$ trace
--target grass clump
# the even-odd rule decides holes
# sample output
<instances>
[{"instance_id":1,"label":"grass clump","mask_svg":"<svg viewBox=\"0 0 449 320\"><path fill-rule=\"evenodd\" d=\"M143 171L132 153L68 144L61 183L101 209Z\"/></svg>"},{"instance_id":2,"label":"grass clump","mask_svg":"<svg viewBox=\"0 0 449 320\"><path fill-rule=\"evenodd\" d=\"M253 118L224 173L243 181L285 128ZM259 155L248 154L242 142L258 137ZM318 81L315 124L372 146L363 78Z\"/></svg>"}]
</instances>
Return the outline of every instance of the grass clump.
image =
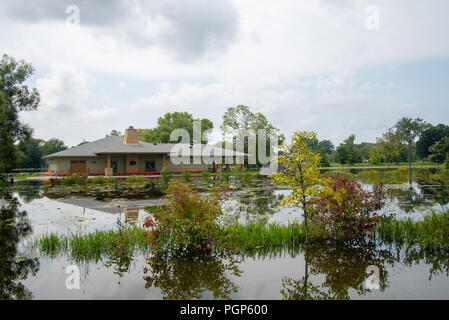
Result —
<instances>
[{"instance_id":1,"label":"grass clump","mask_svg":"<svg viewBox=\"0 0 449 320\"><path fill-rule=\"evenodd\" d=\"M422 221L414 221L410 218L405 220L395 220L390 217L382 220L375 229L375 233L382 240L389 243L395 243L406 244L410 246L418 245L422 248L436 249L449 248L449 209L442 209L438 211L433 210L431 213L425 216Z\"/></svg>"}]
</instances>

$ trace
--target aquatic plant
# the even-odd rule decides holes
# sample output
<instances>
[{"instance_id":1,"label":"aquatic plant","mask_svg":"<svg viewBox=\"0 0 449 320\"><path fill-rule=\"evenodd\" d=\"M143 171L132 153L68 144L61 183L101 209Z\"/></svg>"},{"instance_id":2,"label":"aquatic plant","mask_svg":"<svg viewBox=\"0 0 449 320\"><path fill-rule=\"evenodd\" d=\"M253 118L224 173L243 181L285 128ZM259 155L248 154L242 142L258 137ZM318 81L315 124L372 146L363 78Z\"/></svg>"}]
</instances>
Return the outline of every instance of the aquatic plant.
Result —
<instances>
[{"instance_id":1,"label":"aquatic plant","mask_svg":"<svg viewBox=\"0 0 449 320\"><path fill-rule=\"evenodd\" d=\"M180 183L169 183L167 190L167 194L165 202L161 209L154 212L152 216L147 217L143 226L148 229L148 239L154 247L175 247L184 246L205 247L209 248L220 240L216 236L219 229L222 228L218 222L218 218L221 214L221 203L229 197L227 190L227 186L223 185L212 188L210 192L204 196L200 196L199 193L190 186Z\"/></svg>"},{"instance_id":2,"label":"aquatic plant","mask_svg":"<svg viewBox=\"0 0 449 320\"><path fill-rule=\"evenodd\" d=\"M409 218L404 220L397 220L390 217L382 219L375 229L375 234L383 241L391 243L391 242L403 244L404 243L410 246L418 245L422 248L444 248L449 249L449 209L432 210L429 214L424 216L422 221L415 221Z\"/></svg>"},{"instance_id":3,"label":"aquatic plant","mask_svg":"<svg viewBox=\"0 0 449 320\"><path fill-rule=\"evenodd\" d=\"M377 213L384 205L384 193L381 186L377 185L373 191L364 190L361 184L345 178L334 177L328 185L324 188L322 193L314 197L310 201L310 220L312 224L321 226L333 237L353 238L358 237L362 237L375 227L380 218Z\"/></svg>"}]
</instances>

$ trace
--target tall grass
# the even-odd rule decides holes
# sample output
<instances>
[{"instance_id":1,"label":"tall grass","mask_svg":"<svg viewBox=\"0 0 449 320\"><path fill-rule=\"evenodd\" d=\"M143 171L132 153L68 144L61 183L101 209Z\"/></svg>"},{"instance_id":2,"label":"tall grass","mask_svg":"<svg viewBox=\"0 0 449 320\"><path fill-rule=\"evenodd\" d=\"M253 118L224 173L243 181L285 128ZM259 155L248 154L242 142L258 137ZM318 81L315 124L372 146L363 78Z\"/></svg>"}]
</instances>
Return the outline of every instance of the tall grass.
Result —
<instances>
[{"instance_id":1,"label":"tall grass","mask_svg":"<svg viewBox=\"0 0 449 320\"><path fill-rule=\"evenodd\" d=\"M54 256L60 253L69 254L73 260L93 260L97 261L103 258L130 256L136 253L148 253L150 249L145 237L145 229L136 226L114 230L98 230L92 233L82 234L59 235L53 233L45 235L34 243L44 255ZM430 212L422 221L404 220L397 220L390 218L382 220L376 227L373 233L377 239L385 243L413 246L418 246L423 249L449 249L449 209ZM225 239L232 239L234 247L245 252L255 252L263 250L277 254L277 248L294 248L305 242L305 233L303 224L297 224L289 225L256 223L247 225L235 225L225 228L219 232L218 237ZM310 242L321 242L329 240L329 236L316 226L310 226Z\"/></svg>"},{"instance_id":2,"label":"tall grass","mask_svg":"<svg viewBox=\"0 0 449 320\"><path fill-rule=\"evenodd\" d=\"M445 209L437 210L433 210L420 221L414 221L410 218L405 220L397 220L390 218L382 220L377 226L374 233L383 241L389 243L395 243L406 244L410 246L418 245L422 248L429 248L433 249L442 248L449 248L449 209Z\"/></svg>"}]
</instances>

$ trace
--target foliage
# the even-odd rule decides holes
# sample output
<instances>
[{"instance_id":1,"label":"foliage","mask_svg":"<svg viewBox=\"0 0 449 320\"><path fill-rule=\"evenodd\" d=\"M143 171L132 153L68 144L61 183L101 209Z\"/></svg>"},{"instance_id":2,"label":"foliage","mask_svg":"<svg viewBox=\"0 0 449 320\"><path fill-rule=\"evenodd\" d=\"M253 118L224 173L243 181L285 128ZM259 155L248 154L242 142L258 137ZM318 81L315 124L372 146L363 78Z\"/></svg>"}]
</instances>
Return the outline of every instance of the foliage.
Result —
<instances>
[{"instance_id":1,"label":"foliage","mask_svg":"<svg viewBox=\"0 0 449 320\"><path fill-rule=\"evenodd\" d=\"M376 234L385 242L405 243L410 246L419 245L420 248L442 248L449 249L449 209L442 209L438 211L433 211L429 214L424 216L423 221L414 221L410 218L403 220L396 220L390 217L382 219L375 230Z\"/></svg>"},{"instance_id":2,"label":"foliage","mask_svg":"<svg viewBox=\"0 0 449 320\"><path fill-rule=\"evenodd\" d=\"M429 158L432 162L434 162L438 164L442 164L446 159L449 153L449 137L445 137L438 141L429 148L430 155Z\"/></svg>"},{"instance_id":3,"label":"foliage","mask_svg":"<svg viewBox=\"0 0 449 320\"><path fill-rule=\"evenodd\" d=\"M223 185L212 188L211 192L204 196L200 196L198 192L194 190L190 186L179 183L170 183L167 190L167 194L165 202L161 209L156 210L153 215L146 218L144 227L149 229L148 239L156 250L161 248L186 247L209 248L213 246L219 245L222 239L217 239L217 234L222 227L217 220L221 214L221 203L228 198L227 186Z\"/></svg>"},{"instance_id":4,"label":"foliage","mask_svg":"<svg viewBox=\"0 0 449 320\"><path fill-rule=\"evenodd\" d=\"M168 170L164 169L160 171L160 175L162 176L163 184L163 186L168 186L168 185L170 178L170 174Z\"/></svg>"},{"instance_id":5,"label":"foliage","mask_svg":"<svg viewBox=\"0 0 449 320\"><path fill-rule=\"evenodd\" d=\"M283 134L279 134L279 129L269 122L263 114L258 112L253 113L248 106L242 105L228 108L223 117L223 122L221 126L225 136L225 139L232 135L234 148L236 148L237 143L243 144L243 151L254 156L257 168L261 166L261 160L258 153L260 136L258 133L264 132L266 141L266 157L275 154L275 150L277 147L277 143L282 142L285 138ZM271 138L277 138L276 145L270 145L270 139L271 135L277 135ZM252 138L255 142L255 146L252 147L249 142ZM248 159L245 159L245 163L248 167ZM243 141L239 141L239 139L244 139Z\"/></svg>"},{"instance_id":6,"label":"foliage","mask_svg":"<svg viewBox=\"0 0 449 320\"><path fill-rule=\"evenodd\" d=\"M377 148L376 147L372 147L369 152L369 162L374 165L378 165L381 161L381 156L377 150Z\"/></svg>"},{"instance_id":7,"label":"foliage","mask_svg":"<svg viewBox=\"0 0 449 320\"><path fill-rule=\"evenodd\" d=\"M409 173L411 176L412 149L412 144L419 135L430 126L423 119L417 118L413 120L407 117L404 117L398 121L395 126L398 135L402 141L408 144L408 151Z\"/></svg>"},{"instance_id":8,"label":"foliage","mask_svg":"<svg viewBox=\"0 0 449 320\"><path fill-rule=\"evenodd\" d=\"M176 129L186 129L190 136L190 143L193 143L193 121L200 121L201 125L201 142L204 143L208 140L208 134L207 130L213 129L213 123L208 119L194 119L191 113L183 112L174 112L172 113L166 113L163 117L159 117L157 127L152 129L138 129L139 140L154 143L170 143L170 134Z\"/></svg>"},{"instance_id":9,"label":"foliage","mask_svg":"<svg viewBox=\"0 0 449 320\"><path fill-rule=\"evenodd\" d=\"M431 126L425 130L420 134L419 139L416 144L416 149L417 155L421 158L425 158L429 156L430 152L429 148L444 137L449 137L449 125L439 124L435 126Z\"/></svg>"},{"instance_id":10,"label":"foliage","mask_svg":"<svg viewBox=\"0 0 449 320\"><path fill-rule=\"evenodd\" d=\"M312 223L316 225L323 226L328 233L333 237L353 238L360 237L374 228L379 219L377 212L384 206L384 194L381 187L376 187L374 191L367 191L363 189L362 185L344 178L334 178L325 188L330 190L311 199L311 213L310 218Z\"/></svg>"},{"instance_id":11,"label":"foliage","mask_svg":"<svg viewBox=\"0 0 449 320\"><path fill-rule=\"evenodd\" d=\"M320 165L321 160L319 155L314 153L309 149L307 141L316 139L316 133L303 131L305 132L294 132L289 145L282 144L281 149L284 153L278 157L279 164L283 166L284 170L277 172L270 176L273 181L283 186L288 186L290 189L290 194L283 198L280 205L290 207L301 207L305 218L306 238L308 241L308 208L310 199L319 194L321 186L327 184L327 179L320 176L318 168Z\"/></svg>"},{"instance_id":12,"label":"foliage","mask_svg":"<svg viewBox=\"0 0 449 320\"><path fill-rule=\"evenodd\" d=\"M23 84L34 72L32 65L23 61L16 61L14 58L4 54L0 61L0 140L1 147L0 152L0 171L4 171L9 172L16 163L18 159L17 151L12 147L17 141L22 141L31 136L32 131L30 127L21 123L18 119L18 112L23 111L36 110L39 103L40 97L36 89L31 89L27 86Z\"/></svg>"},{"instance_id":13,"label":"foliage","mask_svg":"<svg viewBox=\"0 0 449 320\"><path fill-rule=\"evenodd\" d=\"M401 139L399 135L391 129L390 129L382 135L382 137L377 139L377 147L382 158L386 161L388 165L394 161L399 162L399 159L402 147L401 143Z\"/></svg>"},{"instance_id":14,"label":"foliage","mask_svg":"<svg viewBox=\"0 0 449 320\"><path fill-rule=\"evenodd\" d=\"M51 154L62 151L67 149L63 141L55 138L52 138L47 141L40 139L29 138L18 144L18 152L22 155L20 160L18 164L20 167L39 168L44 165L44 161L41 157Z\"/></svg>"},{"instance_id":15,"label":"foliage","mask_svg":"<svg viewBox=\"0 0 449 320\"><path fill-rule=\"evenodd\" d=\"M336 159L339 163L343 165L346 164L353 164L361 161L361 157L359 149L355 146L354 141L355 143L355 135L352 135L345 139L344 142L339 145L336 150Z\"/></svg>"},{"instance_id":16,"label":"foliage","mask_svg":"<svg viewBox=\"0 0 449 320\"><path fill-rule=\"evenodd\" d=\"M190 175L191 177L191 175L188 170L189 169L185 169L183 173L182 174L184 178L184 179L186 182L190 182L191 180Z\"/></svg>"},{"instance_id":17,"label":"foliage","mask_svg":"<svg viewBox=\"0 0 449 320\"><path fill-rule=\"evenodd\" d=\"M26 211L20 210L20 204L17 198L13 196L10 190L1 189L0 200L0 295L0 300L29 299L33 297L32 292L25 287L22 281L32 275L36 275L39 269L39 261L37 258L23 257L21 246L22 241L28 238L32 233L32 228Z\"/></svg>"},{"instance_id":18,"label":"foliage","mask_svg":"<svg viewBox=\"0 0 449 320\"><path fill-rule=\"evenodd\" d=\"M15 148L14 143L14 139L10 132L17 127L21 125L17 119L17 114L7 107L4 93L0 90L0 173L7 173L12 171L12 169L16 166L18 158Z\"/></svg>"}]
</instances>

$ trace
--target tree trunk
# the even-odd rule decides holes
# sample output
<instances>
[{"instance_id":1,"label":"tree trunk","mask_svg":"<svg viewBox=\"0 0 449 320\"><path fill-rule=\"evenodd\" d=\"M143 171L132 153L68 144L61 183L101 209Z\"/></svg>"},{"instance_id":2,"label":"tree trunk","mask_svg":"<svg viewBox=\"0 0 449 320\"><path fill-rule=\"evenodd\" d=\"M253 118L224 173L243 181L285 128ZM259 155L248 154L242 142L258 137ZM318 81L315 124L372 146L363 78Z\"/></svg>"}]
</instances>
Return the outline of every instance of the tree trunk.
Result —
<instances>
[{"instance_id":1,"label":"tree trunk","mask_svg":"<svg viewBox=\"0 0 449 320\"><path fill-rule=\"evenodd\" d=\"M412 155L411 153L412 147L411 142L409 142L408 147L408 154L409 170L409 182L411 185L412 181L412 177L411 160Z\"/></svg>"},{"instance_id":2,"label":"tree trunk","mask_svg":"<svg viewBox=\"0 0 449 320\"><path fill-rule=\"evenodd\" d=\"M306 245L308 245L308 218L307 220L308 216L307 211L305 205L303 208L304 212L305 222L305 237Z\"/></svg>"}]
</instances>

